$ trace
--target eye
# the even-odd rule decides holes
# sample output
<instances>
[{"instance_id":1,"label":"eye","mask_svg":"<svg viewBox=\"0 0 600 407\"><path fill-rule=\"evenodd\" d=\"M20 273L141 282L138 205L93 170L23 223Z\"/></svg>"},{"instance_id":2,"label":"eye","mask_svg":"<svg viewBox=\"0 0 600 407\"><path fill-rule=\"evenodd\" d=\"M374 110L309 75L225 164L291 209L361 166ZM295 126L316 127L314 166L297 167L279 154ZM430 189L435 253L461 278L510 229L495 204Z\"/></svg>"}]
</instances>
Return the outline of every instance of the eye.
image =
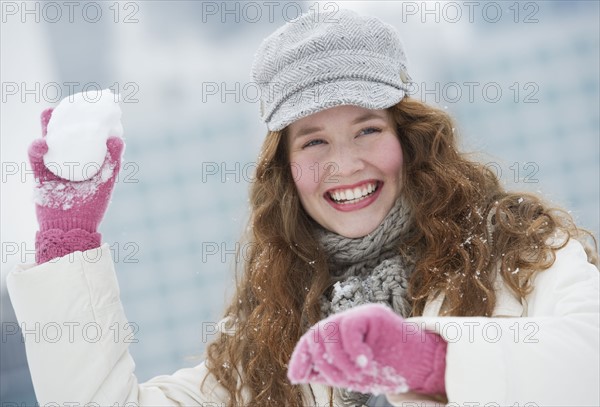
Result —
<instances>
[{"instance_id":1,"label":"eye","mask_svg":"<svg viewBox=\"0 0 600 407\"><path fill-rule=\"evenodd\" d=\"M376 127L369 127L362 129L359 133L359 135L365 134L369 134L381 132L381 129Z\"/></svg>"},{"instance_id":2,"label":"eye","mask_svg":"<svg viewBox=\"0 0 600 407\"><path fill-rule=\"evenodd\" d=\"M304 150L304 148L316 145L323 143L324 141L320 139L313 139L304 144L302 147Z\"/></svg>"}]
</instances>

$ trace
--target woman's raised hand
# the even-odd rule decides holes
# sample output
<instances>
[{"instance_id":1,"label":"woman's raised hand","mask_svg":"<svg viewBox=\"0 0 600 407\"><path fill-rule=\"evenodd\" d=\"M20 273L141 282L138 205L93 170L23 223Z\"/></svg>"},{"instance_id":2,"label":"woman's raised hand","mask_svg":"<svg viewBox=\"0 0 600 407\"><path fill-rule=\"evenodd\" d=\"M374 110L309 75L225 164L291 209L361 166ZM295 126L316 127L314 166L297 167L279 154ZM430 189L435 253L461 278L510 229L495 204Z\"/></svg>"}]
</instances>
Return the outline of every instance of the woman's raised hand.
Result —
<instances>
[{"instance_id":1,"label":"woman's raised hand","mask_svg":"<svg viewBox=\"0 0 600 407\"><path fill-rule=\"evenodd\" d=\"M60 168L64 169L67 163L44 163L44 156L48 151L46 140L47 127L52 115L53 109L48 109L41 113L42 137L33 141L29 147L28 153L35 179L35 204L39 230L36 234L36 263L40 264L56 257L60 257L77 250L83 251L99 247L101 237L97 229L108 206L116 178L120 170L124 143L120 137L109 137L106 142L107 152L104 161L99 169L74 165L68 166L69 171L81 171L98 172L90 178L80 181L69 181L67 174L60 174ZM52 171L47 167L56 164L59 170Z\"/></svg>"},{"instance_id":2,"label":"woman's raised hand","mask_svg":"<svg viewBox=\"0 0 600 407\"><path fill-rule=\"evenodd\" d=\"M367 304L333 315L318 323L302 336L293 353L288 367L288 377L292 383L318 383L371 394L388 394L405 393L409 391L426 394L445 394L444 374L445 370L446 342L435 333L419 329L414 323L407 322L387 307L379 304Z\"/></svg>"}]
</instances>

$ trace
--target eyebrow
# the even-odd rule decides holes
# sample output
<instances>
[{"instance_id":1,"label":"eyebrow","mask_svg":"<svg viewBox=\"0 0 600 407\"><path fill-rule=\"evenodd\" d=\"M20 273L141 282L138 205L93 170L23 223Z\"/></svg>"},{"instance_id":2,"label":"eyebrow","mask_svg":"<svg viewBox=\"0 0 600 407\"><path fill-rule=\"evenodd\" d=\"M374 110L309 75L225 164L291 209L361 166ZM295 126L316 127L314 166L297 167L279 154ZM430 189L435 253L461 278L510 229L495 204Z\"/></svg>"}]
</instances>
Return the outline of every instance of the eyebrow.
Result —
<instances>
[{"instance_id":1,"label":"eyebrow","mask_svg":"<svg viewBox=\"0 0 600 407\"><path fill-rule=\"evenodd\" d=\"M380 115L373 112L367 112L364 114L359 116L352 121L351 124L352 125L375 118L381 119L385 120L385 118ZM319 131L324 129L321 127L316 127L306 127L299 130L294 137L294 139L315 132Z\"/></svg>"}]
</instances>

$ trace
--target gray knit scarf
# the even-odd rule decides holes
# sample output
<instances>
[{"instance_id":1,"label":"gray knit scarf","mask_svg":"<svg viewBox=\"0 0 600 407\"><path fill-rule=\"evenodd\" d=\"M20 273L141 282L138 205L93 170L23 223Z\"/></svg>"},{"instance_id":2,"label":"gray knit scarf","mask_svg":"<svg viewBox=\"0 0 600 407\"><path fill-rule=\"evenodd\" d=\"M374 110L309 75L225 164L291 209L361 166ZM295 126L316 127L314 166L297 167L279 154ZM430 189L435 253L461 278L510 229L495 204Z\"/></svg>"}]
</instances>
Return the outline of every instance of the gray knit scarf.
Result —
<instances>
[{"instance_id":1,"label":"gray knit scarf","mask_svg":"<svg viewBox=\"0 0 600 407\"><path fill-rule=\"evenodd\" d=\"M321 227L316 228L318 238L328 257L329 269L335 282L330 296L324 296L321 300L321 308L324 317L367 303L380 303L388 306L401 316L407 317L410 311L410 303L406 297L409 276L414 268L414 261L399 254L398 249L400 242L408 235L411 225L410 207L400 197L381 224L371 233L361 238L347 238L326 230ZM353 392L340 388L340 395L344 406L363 406L372 395Z\"/></svg>"}]
</instances>

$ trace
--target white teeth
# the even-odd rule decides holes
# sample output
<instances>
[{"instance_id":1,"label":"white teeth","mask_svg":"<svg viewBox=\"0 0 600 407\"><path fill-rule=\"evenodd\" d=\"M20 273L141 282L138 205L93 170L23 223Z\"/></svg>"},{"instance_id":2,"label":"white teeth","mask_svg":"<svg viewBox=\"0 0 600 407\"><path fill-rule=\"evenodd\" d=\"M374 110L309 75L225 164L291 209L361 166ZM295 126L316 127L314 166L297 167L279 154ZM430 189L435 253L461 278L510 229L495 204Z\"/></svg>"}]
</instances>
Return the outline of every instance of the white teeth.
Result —
<instances>
[{"instance_id":1,"label":"white teeth","mask_svg":"<svg viewBox=\"0 0 600 407\"><path fill-rule=\"evenodd\" d=\"M372 193L376 188L376 184L369 184L361 188L357 187L353 189L339 190L329 193L333 200L338 202L342 201L346 201L346 203L353 202L363 198L368 195Z\"/></svg>"}]
</instances>

